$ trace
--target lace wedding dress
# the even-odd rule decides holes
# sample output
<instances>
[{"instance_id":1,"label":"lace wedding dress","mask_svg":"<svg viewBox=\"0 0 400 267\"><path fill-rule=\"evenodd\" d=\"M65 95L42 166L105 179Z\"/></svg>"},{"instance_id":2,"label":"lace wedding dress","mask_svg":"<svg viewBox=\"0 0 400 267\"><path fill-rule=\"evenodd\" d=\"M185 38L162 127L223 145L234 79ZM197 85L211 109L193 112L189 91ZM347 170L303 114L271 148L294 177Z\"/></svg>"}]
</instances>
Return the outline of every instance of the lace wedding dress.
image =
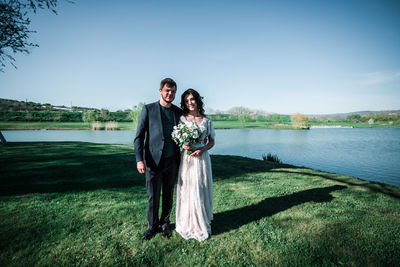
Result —
<instances>
[{"instance_id":1,"label":"lace wedding dress","mask_svg":"<svg viewBox=\"0 0 400 267\"><path fill-rule=\"evenodd\" d=\"M184 149L181 156L181 162L179 170L176 201L176 231L185 239L193 238L199 241L207 239L211 233L211 222L213 218L213 191L211 161L208 151L203 152L200 156L189 156ZM210 135L215 140L215 132L211 120L205 117L201 123L196 126L206 128L202 134L200 143L192 145L193 149L205 146L204 139ZM181 116L181 122L188 124L192 123L186 120L184 116Z\"/></svg>"}]
</instances>

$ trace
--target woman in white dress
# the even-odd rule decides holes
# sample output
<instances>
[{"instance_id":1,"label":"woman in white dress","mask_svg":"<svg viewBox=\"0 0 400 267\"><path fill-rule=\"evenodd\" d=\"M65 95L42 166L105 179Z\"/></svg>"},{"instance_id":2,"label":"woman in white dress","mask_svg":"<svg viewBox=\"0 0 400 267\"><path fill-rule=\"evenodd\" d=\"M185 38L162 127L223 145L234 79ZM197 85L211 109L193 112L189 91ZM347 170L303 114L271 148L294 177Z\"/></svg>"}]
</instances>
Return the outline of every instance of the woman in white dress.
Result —
<instances>
[{"instance_id":1,"label":"woman in white dress","mask_svg":"<svg viewBox=\"0 0 400 267\"><path fill-rule=\"evenodd\" d=\"M199 143L188 146L183 145L184 150L181 157L181 163L178 176L177 194L176 201L176 231L185 239L193 238L199 241L203 241L209 237L211 233L211 222L213 218L213 191L211 161L208 150L214 146L215 131L211 120L204 115L203 102L198 92L193 89L188 89L182 94L181 101L181 106L184 115L181 117L181 121L189 125L194 122L196 126L203 130ZM189 150L193 152L189 156L185 150Z\"/></svg>"}]
</instances>

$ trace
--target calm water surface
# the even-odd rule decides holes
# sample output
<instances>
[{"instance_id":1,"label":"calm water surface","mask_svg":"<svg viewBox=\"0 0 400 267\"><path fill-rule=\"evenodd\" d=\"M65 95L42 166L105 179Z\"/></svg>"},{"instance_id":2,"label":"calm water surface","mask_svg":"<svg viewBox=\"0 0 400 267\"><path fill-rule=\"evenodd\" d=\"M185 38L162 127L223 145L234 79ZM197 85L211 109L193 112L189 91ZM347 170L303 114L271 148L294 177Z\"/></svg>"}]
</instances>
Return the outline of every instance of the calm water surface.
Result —
<instances>
[{"instance_id":1,"label":"calm water surface","mask_svg":"<svg viewBox=\"0 0 400 267\"><path fill-rule=\"evenodd\" d=\"M312 129L308 131L259 129L234 129L230 130L216 130L216 146L211 150L211 154L220 154L237 155L260 159L263 153L270 153L275 154L285 163L317 169L360 178L367 180L382 182L400 187L400 129ZM77 141L116 144L127 144L132 145L135 131L111 131L59 130L55 131L37 130L22 130L20 131L2 131L7 141Z\"/></svg>"}]
</instances>

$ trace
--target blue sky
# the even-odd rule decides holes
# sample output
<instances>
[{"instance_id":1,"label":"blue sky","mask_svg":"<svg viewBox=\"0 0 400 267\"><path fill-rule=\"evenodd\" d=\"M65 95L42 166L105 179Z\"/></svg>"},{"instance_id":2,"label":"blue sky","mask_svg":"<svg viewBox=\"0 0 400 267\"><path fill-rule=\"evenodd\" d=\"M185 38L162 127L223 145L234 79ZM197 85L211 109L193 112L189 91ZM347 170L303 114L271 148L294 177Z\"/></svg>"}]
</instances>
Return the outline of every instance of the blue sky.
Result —
<instances>
[{"instance_id":1,"label":"blue sky","mask_svg":"<svg viewBox=\"0 0 400 267\"><path fill-rule=\"evenodd\" d=\"M373 110L400 109L400 1L258 1L254 0L206 1L125 1L75 0L75 4L60 2L57 16L47 10L43 10L32 16L31 28L38 31L30 38L41 46L32 50L30 55L16 55L17 70L8 65L4 73L0 73L0 97L5 98L55 104L107 108L111 110L130 108L140 102L150 103L159 99L158 88L160 80L165 77L172 77L178 82L178 93L174 103L179 105L181 92L190 87L203 94L206 107L225 111L234 106L240 106L272 112L288 114L297 112L315 114Z\"/></svg>"}]
</instances>

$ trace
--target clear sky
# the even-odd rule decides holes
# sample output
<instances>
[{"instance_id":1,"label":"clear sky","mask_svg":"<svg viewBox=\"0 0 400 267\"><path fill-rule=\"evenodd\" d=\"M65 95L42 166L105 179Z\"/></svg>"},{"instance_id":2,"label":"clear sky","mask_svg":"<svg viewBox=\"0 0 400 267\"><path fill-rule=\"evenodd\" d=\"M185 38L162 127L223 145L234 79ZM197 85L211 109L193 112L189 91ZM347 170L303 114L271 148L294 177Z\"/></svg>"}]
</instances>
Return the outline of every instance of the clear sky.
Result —
<instances>
[{"instance_id":1,"label":"clear sky","mask_svg":"<svg viewBox=\"0 0 400 267\"><path fill-rule=\"evenodd\" d=\"M0 98L5 98L55 104L107 108L111 110L130 108L140 102L150 103L159 99L158 88L161 79L167 77L175 79L178 84L177 97L173 103L179 105L181 92L190 87L203 94L206 107L221 110L239 106L286 114L297 112L309 114L334 113L367 110L400 109L400 1L339 0L323 1L263 1L251 0L155 1L151 0L127 1L75 0L75 4L68 4L61 0L57 9L58 16L47 10L43 10L32 16L31 29L38 31L30 38L41 47L33 48L30 55L16 55L17 70L8 65L0 76Z\"/></svg>"}]
</instances>

